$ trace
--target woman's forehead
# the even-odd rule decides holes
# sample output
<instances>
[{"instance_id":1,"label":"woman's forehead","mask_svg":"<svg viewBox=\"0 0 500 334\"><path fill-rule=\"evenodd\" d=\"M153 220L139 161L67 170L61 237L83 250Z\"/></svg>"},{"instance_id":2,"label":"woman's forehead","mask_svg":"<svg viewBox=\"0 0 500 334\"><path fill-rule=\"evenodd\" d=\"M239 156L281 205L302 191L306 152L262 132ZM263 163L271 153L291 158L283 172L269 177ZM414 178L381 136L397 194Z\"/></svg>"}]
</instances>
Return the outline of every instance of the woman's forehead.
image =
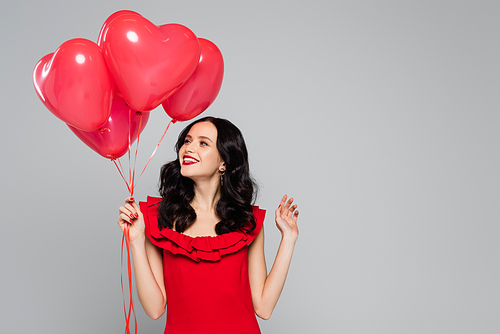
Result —
<instances>
[{"instance_id":1,"label":"woman's forehead","mask_svg":"<svg viewBox=\"0 0 500 334\"><path fill-rule=\"evenodd\" d=\"M201 137L205 137L214 141L217 139L217 128L210 122L201 122L193 125L189 131L188 136L195 138Z\"/></svg>"}]
</instances>

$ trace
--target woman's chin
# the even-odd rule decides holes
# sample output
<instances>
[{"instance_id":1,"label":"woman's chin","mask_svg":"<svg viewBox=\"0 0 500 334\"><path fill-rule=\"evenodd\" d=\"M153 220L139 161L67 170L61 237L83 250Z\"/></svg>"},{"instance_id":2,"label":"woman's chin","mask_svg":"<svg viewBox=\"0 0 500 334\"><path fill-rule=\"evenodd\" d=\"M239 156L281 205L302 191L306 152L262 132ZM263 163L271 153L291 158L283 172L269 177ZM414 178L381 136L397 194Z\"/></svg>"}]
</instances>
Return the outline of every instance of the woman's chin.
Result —
<instances>
[{"instance_id":1,"label":"woman's chin","mask_svg":"<svg viewBox=\"0 0 500 334\"><path fill-rule=\"evenodd\" d=\"M180 173L183 177L192 178L193 174L192 176L193 173L189 173L189 172L182 168L181 169Z\"/></svg>"}]
</instances>

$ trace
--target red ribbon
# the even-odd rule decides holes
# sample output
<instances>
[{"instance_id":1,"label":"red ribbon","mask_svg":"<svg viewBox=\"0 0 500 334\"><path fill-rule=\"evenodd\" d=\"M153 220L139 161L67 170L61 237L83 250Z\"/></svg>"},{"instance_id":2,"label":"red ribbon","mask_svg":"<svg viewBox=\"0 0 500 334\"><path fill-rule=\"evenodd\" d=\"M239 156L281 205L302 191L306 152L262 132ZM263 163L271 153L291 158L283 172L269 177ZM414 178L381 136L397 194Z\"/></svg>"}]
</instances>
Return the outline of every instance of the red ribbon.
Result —
<instances>
[{"instance_id":1,"label":"red ribbon","mask_svg":"<svg viewBox=\"0 0 500 334\"><path fill-rule=\"evenodd\" d=\"M126 323L125 330L125 334L131 334L130 329L130 324L131 314L133 313L134 316L135 334L137 334L137 321L135 311L133 304L132 289L132 284L131 261L130 253L129 236L129 231L130 225L125 223L123 234L121 246L121 285L123 301L125 319ZM130 302L127 313L123 281L123 251L124 241L125 241L127 253L127 268L129 300Z\"/></svg>"},{"instance_id":2,"label":"red ribbon","mask_svg":"<svg viewBox=\"0 0 500 334\"><path fill-rule=\"evenodd\" d=\"M169 128L171 124L173 124L177 122L177 120L173 119L172 119L167 126L163 134L155 148L151 156L145 166L139 177L140 178L144 172L149 163L155 154L166 133Z\"/></svg>"},{"instance_id":3,"label":"red ribbon","mask_svg":"<svg viewBox=\"0 0 500 334\"><path fill-rule=\"evenodd\" d=\"M121 284L124 309L125 323L125 334L131 334L130 325L131 315L134 315L135 334L137 334L137 321L133 303L132 286L131 260L129 240L129 233L130 225L125 223L124 227L121 246ZM125 183L132 198L136 184L135 175L135 169L139 144L140 132L142 125L142 115L141 113L139 123L139 129L136 148L134 156L133 167L131 163L131 140L130 127L129 130L129 135L128 139L129 143L128 148L128 165L129 173L128 182L124 175L124 170L122 165L120 159L111 159ZM127 309L127 304L125 298L125 293L123 281L123 262L124 244L126 247L127 269L129 304ZM163 134L137 180L138 181L143 174L158 148L171 124L175 123L176 119L172 119L167 126ZM129 124L131 123L132 111L129 107ZM102 136L100 137L110 156L111 156Z\"/></svg>"}]
</instances>

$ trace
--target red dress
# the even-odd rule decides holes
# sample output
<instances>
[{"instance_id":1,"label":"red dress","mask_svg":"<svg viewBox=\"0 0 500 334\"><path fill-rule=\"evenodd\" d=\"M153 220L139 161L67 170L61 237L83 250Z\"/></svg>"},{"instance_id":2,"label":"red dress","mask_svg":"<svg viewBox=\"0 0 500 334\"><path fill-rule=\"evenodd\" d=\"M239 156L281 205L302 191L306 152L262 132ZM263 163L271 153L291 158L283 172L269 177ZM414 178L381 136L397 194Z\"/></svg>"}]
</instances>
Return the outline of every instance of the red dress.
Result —
<instances>
[{"instance_id":1,"label":"red dress","mask_svg":"<svg viewBox=\"0 0 500 334\"><path fill-rule=\"evenodd\" d=\"M160 198L148 197L147 202L141 202L140 207L145 219L146 234L153 244L163 249L163 263L164 279L167 297L167 321L164 334L259 334L260 331L253 308L248 273L248 246L257 236L263 223L265 211L253 206L253 213L257 226L252 232L236 231L214 237L190 237L167 228L159 229L157 220Z\"/></svg>"}]
</instances>

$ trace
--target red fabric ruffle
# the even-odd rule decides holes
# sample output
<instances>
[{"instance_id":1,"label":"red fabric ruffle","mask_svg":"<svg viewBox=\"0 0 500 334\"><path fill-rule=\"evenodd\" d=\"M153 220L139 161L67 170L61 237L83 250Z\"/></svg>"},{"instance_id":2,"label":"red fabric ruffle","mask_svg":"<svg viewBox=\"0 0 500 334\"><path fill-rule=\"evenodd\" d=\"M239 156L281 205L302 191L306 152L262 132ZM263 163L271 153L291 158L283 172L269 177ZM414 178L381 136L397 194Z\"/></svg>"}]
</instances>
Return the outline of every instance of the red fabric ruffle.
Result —
<instances>
[{"instance_id":1,"label":"red fabric ruffle","mask_svg":"<svg viewBox=\"0 0 500 334\"><path fill-rule=\"evenodd\" d=\"M258 235L262 227L265 215L265 211L256 206L253 207L253 213L257 226L253 231L247 233L246 231L240 230L213 237L209 236L191 237L180 233L168 228L159 229L158 222L158 205L162 199L148 196L147 201L139 203L145 220L146 234L152 243L158 247L168 250L173 254L179 254L184 255L198 262L201 260L212 261L219 261L223 255L234 253L251 243Z\"/></svg>"}]
</instances>

